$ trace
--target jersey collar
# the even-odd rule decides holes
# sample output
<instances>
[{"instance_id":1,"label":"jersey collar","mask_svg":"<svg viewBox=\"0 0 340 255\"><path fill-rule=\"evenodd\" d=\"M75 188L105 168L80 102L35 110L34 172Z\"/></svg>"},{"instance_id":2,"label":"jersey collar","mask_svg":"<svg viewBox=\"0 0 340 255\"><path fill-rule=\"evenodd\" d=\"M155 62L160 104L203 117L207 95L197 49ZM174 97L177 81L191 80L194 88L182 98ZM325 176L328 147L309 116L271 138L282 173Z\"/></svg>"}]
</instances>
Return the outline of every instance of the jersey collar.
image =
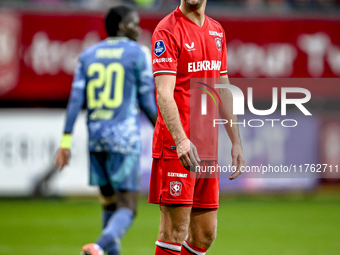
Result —
<instances>
[{"instance_id":1,"label":"jersey collar","mask_svg":"<svg viewBox=\"0 0 340 255\"><path fill-rule=\"evenodd\" d=\"M107 37L106 40L109 41L125 41L129 40L129 38L121 36L117 36L113 37Z\"/></svg>"}]
</instances>

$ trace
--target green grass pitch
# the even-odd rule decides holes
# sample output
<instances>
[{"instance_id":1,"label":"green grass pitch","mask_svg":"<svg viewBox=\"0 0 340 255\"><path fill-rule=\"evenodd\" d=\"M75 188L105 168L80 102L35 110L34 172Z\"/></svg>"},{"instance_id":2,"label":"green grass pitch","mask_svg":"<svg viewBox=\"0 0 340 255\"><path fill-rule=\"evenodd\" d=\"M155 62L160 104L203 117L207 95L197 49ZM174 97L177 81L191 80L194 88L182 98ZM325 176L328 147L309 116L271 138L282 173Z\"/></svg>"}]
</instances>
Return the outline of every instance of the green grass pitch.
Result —
<instances>
[{"instance_id":1,"label":"green grass pitch","mask_svg":"<svg viewBox=\"0 0 340 255\"><path fill-rule=\"evenodd\" d=\"M221 204L218 214L218 232L216 241L207 254L222 255L331 255L340 254L340 195L330 197L318 196L305 198L301 197L234 197L221 199ZM100 233L101 215L101 209L96 199L77 199L32 200L4 199L0 200L0 255L7 255L65 255L78 254L83 244L95 241ZM157 205L148 204L144 197L139 204L139 212L134 224L125 237L122 243L123 247L122 255L149 255L154 254L154 243L157 236L159 220L159 210Z\"/></svg>"}]
</instances>

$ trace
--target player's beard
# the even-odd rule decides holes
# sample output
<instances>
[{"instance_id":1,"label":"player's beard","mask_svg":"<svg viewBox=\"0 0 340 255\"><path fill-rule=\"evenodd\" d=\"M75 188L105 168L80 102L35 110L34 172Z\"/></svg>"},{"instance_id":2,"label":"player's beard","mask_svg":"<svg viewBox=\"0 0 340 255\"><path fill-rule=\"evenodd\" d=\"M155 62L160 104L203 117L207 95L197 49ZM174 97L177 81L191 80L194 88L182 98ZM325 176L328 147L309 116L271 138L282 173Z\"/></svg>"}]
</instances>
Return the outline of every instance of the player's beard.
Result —
<instances>
[{"instance_id":1,"label":"player's beard","mask_svg":"<svg viewBox=\"0 0 340 255\"><path fill-rule=\"evenodd\" d=\"M201 7L205 0L184 0L186 5L187 5L191 8L193 9L197 9Z\"/></svg>"}]
</instances>

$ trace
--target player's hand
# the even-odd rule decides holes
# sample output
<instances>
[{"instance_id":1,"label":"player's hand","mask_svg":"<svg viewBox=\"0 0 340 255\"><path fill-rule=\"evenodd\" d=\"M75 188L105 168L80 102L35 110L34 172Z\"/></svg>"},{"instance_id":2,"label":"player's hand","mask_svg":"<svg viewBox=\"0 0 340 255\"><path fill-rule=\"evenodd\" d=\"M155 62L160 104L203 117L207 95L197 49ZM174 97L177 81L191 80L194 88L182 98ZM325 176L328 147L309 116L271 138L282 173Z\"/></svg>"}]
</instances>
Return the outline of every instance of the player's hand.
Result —
<instances>
[{"instance_id":1,"label":"player's hand","mask_svg":"<svg viewBox=\"0 0 340 255\"><path fill-rule=\"evenodd\" d=\"M70 156L70 150L65 148L59 148L59 149L56 155L55 159L55 163L60 171L64 168L65 165L68 165Z\"/></svg>"},{"instance_id":2,"label":"player's hand","mask_svg":"<svg viewBox=\"0 0 340 255\"><path fill-rule=\"evenodd\" d=\"M231 180L235 179L242 174L241 169L241 167L243 167L245 163L242 147L240 144L236 144L232 146L231 154L232 158L232 166L235 167L236 167L236 171L230 175L229 179Z\"/></svg>"},{"instance_id":3,"label":"player's hand","mask_svg":"<svg viewBox=\"0 0 340 255\"><path fill-rule=\"evenodd\" d=\"M188 139L184 139L176 146L177 152L178 157L181 162L182 165L188 170L190 170L192 166L193 167L193 171L195 171L196 166L199 166L200 158L199 158L197 150L194 144Z\"/></svg>"}]
</instances>

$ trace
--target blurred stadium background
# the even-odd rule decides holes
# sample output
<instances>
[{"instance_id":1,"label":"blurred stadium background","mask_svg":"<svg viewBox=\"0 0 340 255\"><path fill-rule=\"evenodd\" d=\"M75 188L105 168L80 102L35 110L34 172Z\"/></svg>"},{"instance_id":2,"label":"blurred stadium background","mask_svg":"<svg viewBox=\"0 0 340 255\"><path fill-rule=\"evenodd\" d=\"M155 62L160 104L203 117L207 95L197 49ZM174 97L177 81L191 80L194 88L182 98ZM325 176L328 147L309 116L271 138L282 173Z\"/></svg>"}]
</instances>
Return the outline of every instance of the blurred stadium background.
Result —
<instances>
[{"instance_id":1,"label":"blurred stadium background","mask_svg":"<svg viewBox=\"0 0 340 255\"><path fill-rule=\"evenodd\" d=\"M227 178L221 179L221 207L219 211L218 237L209 254L283 254L287 255L340 254L340 171L336 172L334 166L340 162L340 1L335 0L208 0L207 14L219 21L226 31L228 47L228 66L231 83L237 85L245 92L248 85L254 88L254 105L260 109L269 109L272 101L272 87L303 87L311 91L312 100L306 105L313 115L307 117L293 107L287 113L299 122L295 129L284 128L280 125L256 129L247 127L241 129L245 157L248 165L270 164L274 165L327 164L333 165L333 171L311 174L302 178L241 178L231 182ZM53 163L53 157L58 147L64 122L64 115L78 54L86 47L105 37L102 19L107 7L124 2L135 5L140 12L142 32L139 42L150 47L152 31L163 16L174 10L180 0L143 0L127 1L99 0L34 0L28 1L0 0L0 254L77 254L82 244L94 241L100 232L100 206L96 200L97 190L87 186L87 164L85 114L79 116L75 127L71 164L61 173L57 173ZM123 255L138 254L153 254L154 244L158 229L158 206L147 204L146 197L150 172L152 130L142 114L143 153L141 157L142 175L142 196L136 222L123 242ZM221 144L222 162L229 164L229 144ZM244 119L251 118L250 112L245 114ZM279 114L274 114L273 118L280 118Z\"/></svg>"}]
</instances>

